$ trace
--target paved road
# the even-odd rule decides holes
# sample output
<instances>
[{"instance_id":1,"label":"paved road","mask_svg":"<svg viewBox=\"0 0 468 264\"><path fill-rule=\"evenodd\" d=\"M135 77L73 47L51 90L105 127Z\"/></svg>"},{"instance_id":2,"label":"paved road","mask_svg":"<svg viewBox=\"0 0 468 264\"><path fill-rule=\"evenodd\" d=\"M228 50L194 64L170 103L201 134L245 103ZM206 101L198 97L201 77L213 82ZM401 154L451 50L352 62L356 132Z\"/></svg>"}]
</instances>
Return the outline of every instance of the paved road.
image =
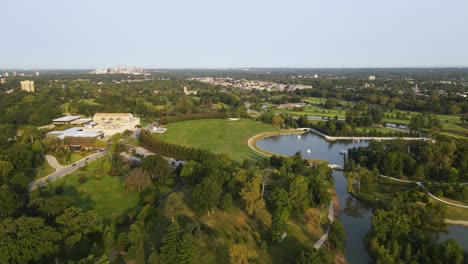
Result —
<instances>
[{"instance_id":1,"label":"paved road","mask_svg":"<svg viewBox=\"0 0 468 264\"><path fill-rule=\"evenodd\" d=\"M63 169L66 166L62 166L57 160L54 156L50 155L45 155L45 159L46 159L50 166L57 170Z\"/></svg>"},{"instance_id":2,"label":"paved road","mask_svg":"<svg viewBox=\"0 0 468 264\"><path fill-rule=\"evenodd\" d=\"M63 177L85 165L86 165L86 162L90 162L99 158L100 157L104 156L107 152L108 151L104 151L102 152L96 153L89 156L78 161L73 164L68 166L63 167L65 166L56 167L56 172L50 174L40 179L34 181L34 182L30 183L29 189L30 191L35 190L38 186L41 187L45 185L49 182L51 182ZM53 166L54 167L55 166L51 164L51 166Z\"/></svg>"}]
</instances>

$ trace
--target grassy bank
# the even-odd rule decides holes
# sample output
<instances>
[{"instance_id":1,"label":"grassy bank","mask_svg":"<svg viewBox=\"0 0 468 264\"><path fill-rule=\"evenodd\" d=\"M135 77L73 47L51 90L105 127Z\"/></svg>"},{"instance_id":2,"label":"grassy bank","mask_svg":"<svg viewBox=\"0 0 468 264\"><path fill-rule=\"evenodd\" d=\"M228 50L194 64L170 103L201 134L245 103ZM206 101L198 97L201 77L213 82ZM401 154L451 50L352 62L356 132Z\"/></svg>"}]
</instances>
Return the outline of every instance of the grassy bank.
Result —
<instances>
[{"instance_id":1,"label":"grassy bank","mask_svg":"<svg viewBox=\"0 0 468 264\"><path fill-rule=\"evenodd\" d=\"M280 131L276 128L256 121L245 119L241 119L236 121L232 121L223 119L210 119L208 120L195 120L173 123L166 125L167 131L162 134L152 134L157 138L164 141L175 144L211 150L216 153L224 153L229 154L231 158L239 162L245 159L250 159L257 160L262 156L248 147L247 142L249 138L257 134L270 131Z\"/></svg>"}]
</instances>

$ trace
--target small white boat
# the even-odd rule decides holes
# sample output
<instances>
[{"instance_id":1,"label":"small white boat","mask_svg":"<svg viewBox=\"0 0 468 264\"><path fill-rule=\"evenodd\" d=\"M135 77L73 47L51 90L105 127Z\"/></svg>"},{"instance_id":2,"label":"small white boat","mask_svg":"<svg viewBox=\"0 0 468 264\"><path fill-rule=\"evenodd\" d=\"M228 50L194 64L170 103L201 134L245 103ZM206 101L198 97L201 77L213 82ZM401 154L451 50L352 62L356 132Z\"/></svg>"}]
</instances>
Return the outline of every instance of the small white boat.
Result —
<instances>
[{"instance_id":1,"label":"small white boat","mask_svg":"<svg viewBox=\"0 0 468 264\"><path fill-rule=\"evenodd\" d=\"M311 150L309 149L307 149L307 153L311 153Z\"/></svg>"},{"instance_id":2,"label":"small white boat","mask_svg":"<svg viewBox=\"0 0 468 264\"><path fill-rule=\"evenodd\" d=\"M300 139L301 137L301 135L298 135L297 138Z\"/></svg>"}]
</instances>

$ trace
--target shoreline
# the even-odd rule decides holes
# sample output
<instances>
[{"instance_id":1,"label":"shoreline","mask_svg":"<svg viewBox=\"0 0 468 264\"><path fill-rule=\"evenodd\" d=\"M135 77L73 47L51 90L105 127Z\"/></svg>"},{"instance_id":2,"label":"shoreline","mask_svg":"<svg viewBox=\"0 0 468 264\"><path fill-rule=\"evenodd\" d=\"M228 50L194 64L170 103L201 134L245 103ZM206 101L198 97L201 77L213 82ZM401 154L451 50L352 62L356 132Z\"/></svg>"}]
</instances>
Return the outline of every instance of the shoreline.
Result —
<instances>
[{"instance_id":1,"label":"shoreline","mask_svg":"<svg viewBox=\"0 0 468 264\"><path fill-rule=\"evenodd\" d=\"M468 227L468 221L464 220L459 220L445 219L445 223L453 225L463 226L464 227Z\"/></svg>"},{"instance_id":2,"label":"shoreline","mask_svg":"<svg viewBox=\"0 0 468 264\"><path fill-rule=\"evenodd\" d=\"M268 157L275 155L277 156L288 157L288 156L283 155L265 150L261 148L256 144L259 140L270 137L282 135L299 134L303 134L307 132L301 129L289 129L289 130L270 132L266 132L255 135L251 137L247 140L247 143L250 149L261 155ZM310 164L311 163L315 164L319 163L328 163L328 161L324 160L305 159L308 160Z\"/></svg>"}]
</instances>

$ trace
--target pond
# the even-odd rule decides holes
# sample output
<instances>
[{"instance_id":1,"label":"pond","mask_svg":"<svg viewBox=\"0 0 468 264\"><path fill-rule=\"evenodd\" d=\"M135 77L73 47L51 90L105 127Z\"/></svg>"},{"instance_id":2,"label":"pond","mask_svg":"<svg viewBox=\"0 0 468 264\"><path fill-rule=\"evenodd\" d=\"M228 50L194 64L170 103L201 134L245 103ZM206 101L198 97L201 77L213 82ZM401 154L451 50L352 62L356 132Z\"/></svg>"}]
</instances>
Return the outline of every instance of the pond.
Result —
<instances>
[{"instance_id":1,"label":"pond","mask_svg":"<svg viewBox=\"0 0 468 264\"><path fill-rule=\"evenodd\" d=\"M367 263L371 260L364 246L364 237L370 231L372 212L371 208L353 197L346 191L346 181L342 171L334 171L333 176L335 181L334 185L340 204L341 212L339 218L344 227L346 236L345 247L345 255L348 263ZM300 135L296 134L292 134L269 137L257 141L257 146L271 152L287 156L293 156L298 150L304 158L326 160L333 164L344 165L344 157L340 153L354 147L364 146L368 146L368 141L339 141L329 142L317 135L312 133L305 133ZM452 238L462 245L465 251L468 251L468 228L465 227L449 225L449 229L447 233L441 233L440 238L443 241L449 238Z\"/></svg>"}]
</instances>

